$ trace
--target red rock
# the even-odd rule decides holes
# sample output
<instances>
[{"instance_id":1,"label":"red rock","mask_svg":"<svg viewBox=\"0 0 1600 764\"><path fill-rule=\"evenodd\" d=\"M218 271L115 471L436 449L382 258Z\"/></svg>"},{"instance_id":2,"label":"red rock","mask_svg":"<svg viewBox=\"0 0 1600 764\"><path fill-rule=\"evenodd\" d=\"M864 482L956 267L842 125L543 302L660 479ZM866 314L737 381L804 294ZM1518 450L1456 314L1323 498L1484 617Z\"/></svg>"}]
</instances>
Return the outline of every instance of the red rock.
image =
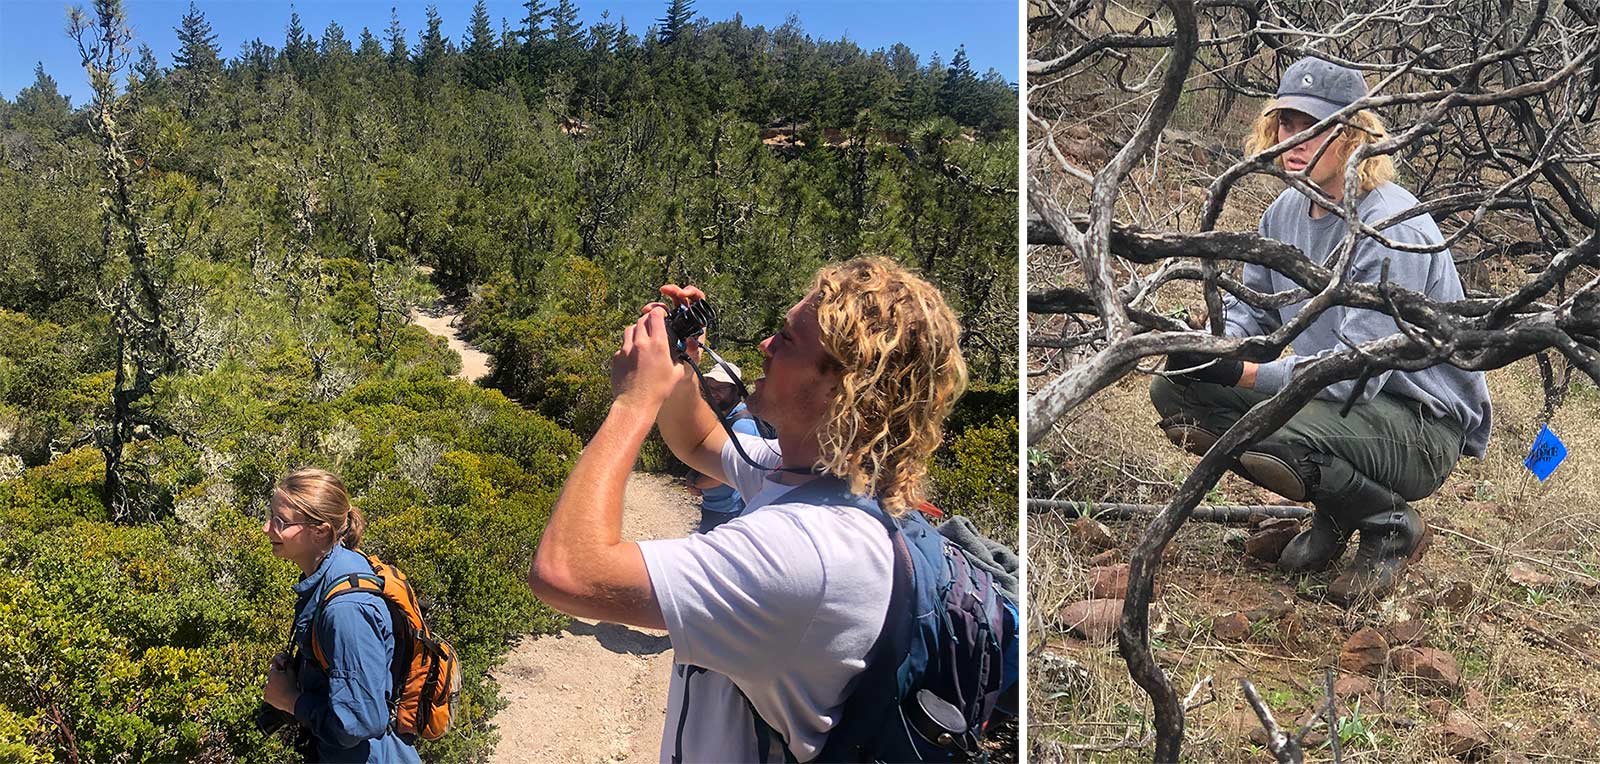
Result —
<instances>
[{"instance_id":1,"label":"red rock","mask_svg":"<svg viewBox=\"0 0 1600 764\"><path fill-rule=\"evenodd\" d=\"M1358 675L1344 675L1335 681L1333 689L1334 695L1339 698L1347 698L1369 694L1375 689L1375 683L1367 677Z\"/></svg>"},{"instance_id":2,"label":"red rock","mask_svg":"<svg viewBox=\"0 0 1600 764\"><path fill-rule=\"evenodd\" d=\"M1463 705L1469 712L1478 713L1483 713L1489 711L1489 702L1485 695L1475 687L1468 687L1463 694Z\"/></svg>"},{"instance_id":3,"label":"red rock","mask_svg":"<svg viewBox=\"0 0 1600 764\"><path fill-rule=\"evenodd\" d=\"M1490 753L1490 742L1487 735L1475 721L1463 711L1453 710L1448 713L1439 729L1440 736L1444 749L1452 755L1465 760L1474 761L1484 757Z\"/></svg>"},{"instance_id":4,"label":"red rock","mask_svg":"<svg viewBox=\"0 0 1600 764\"><path fill-rule=\"evenodd\" d=\"M1424 627L1422 621L1413 619L1399 622L1388 627L1385 631L1386 638L1391 645L1413 645L1420 644L1423 638Z\"/></svg>"},{"instance_id":5,"label":"red rock","mask_svg":"<svg viewBox=\"0 0 1600 764\"><path fill-rule=\"evenodd\" d=\"M1086 546L1097 549L1108 549L1115 546L1116 542L1109 529L1103 524L1089 517L1081 517L1072 524L1072 532L1077 539Z\"/></svg>"},{"instance_id":6,"label":"red rock","mask_svg":"<svg viewBox=\"0 0 1600 764\"><path fill-rule=\"evenodd\" d=\"M1119 565L1091 567L1088 571L1090 597L1095 599L1118 598L1125 598L1128 579L1128 567L1125 563Z\"/></svg>"},{"instance_id":7,"label":"red rock","mask_svg":"<svg viewBox=\"0 0 1600 764\"><path fill-rule=\"evenodd\" d=\"M1459 581L1452 583L1439 597L1439 603L1452 611L1459 611L1466 608L1471 602L1473 598L1473 587L1469 582Z\"/></svg>"},{"instance_id":8,"label":"red rock","mask_svg":"<svg viewBox=\"0 0 1600 764\"><path fill-rule=\"evenodd\" d=\"M1428 714L1436 719L1443 720L1454 709L1450 702L1441 698L1435 698L1424 702L1423 708Z\"/></svg>"},{"instance_id":9,"label":"red rock","mask_svg":"<svg viewBox=\"0 0 1600 764\"><path fill-rule=\"evenodd\" d=\"M1092 599L1074 603L1063 608L1059 614L1060 621L1069 632L1086 640L1102 642L1112 640L1120 623L1123 604L1122 599Z\"/></svg>"},{"instance_id":10,"label":"red rock","mask_svg":"<svg viewBox=\"0 0 1600 764\"><path fill-rule=\"evenodd\" d=\"M1465 514L1479 516L1496 516L1503 515L1506 510L1506 506L1497 502L1477 500L1464 502L1460 510Z\"/></svg>"},{"instance_id":11,"label":"red rock","mask_svg":"<svg viewBox=\"0 0 1600 764\"><path fill-rule=\"evenodd\" d=\"M1114 549L1107 549L1096 554L1088 560L1088 564L1091 568L1107 566L1116 564L1120 554L1118 550Z\"/></svg>"},{"instance_id":12,"label":"red rock","mask_svg":"<svg viewBox=\"0 0 1600 764\"><path fill-rule=\"evenodd\" d=\"M1235 612L1216 618L1213 623L1213 635L1220 640L1233 642L1244 641L1250 634L1250 621L1244 614Z\"/></svg>"},{"instance_id":13,"label":"red rock","mask_svg":"<svg viewBox=\"0 0 1600 764\"><path fill-rule=\"evenodd\" d=\"M1129 564L1118 564L1117 565L1094 567L1088 571L1091 598L1125 598L1129 576ZM1153 596L1160 596L1162 589L1160 581L1156 580L1153 585Z\"/></svg>"},{"instance_id":14,"label":"red rock","mask_svg":"<svg viewBox=\"0 0 1600 764\"><path fill-rule=\"evenodd\" d=\"M1423 686L1435 689L1448 690L1459 686L1461 677L1459 667L1455 659L1450 653L1431 648L1402 647L1394 650L1391 654L1392 666L1403 676L1414 678Z\"/></svg>"},{"instance_id":15,"label":"red rock","mask_svg":"<svg viewBox=\"0 0 1600 764\"><path fill-rule=\"evenodd\" d=\"M1339 669L1354 674L1376 675L1388 662L1389 645L1383 636L1375 628L1367 627L1358 631L1345 641L1338 660Z\"/></svg>"},{"instance_id":16,"label":"red rock","mask_svg":"<svg viewBox=\"0 0 1600 764\"><path fill-rule=\"evenodd\" d=\"M1508 578L1515 583L1530 588L1550 585L1555 582L1555 578L1539 570L1528 564L1519 562L1508 566L1506 573Z\"/></svg>"},{"instance_id":17,"label":"red rock","mask_svg":"<svg viewBox=\"0 0 1600 764\"><path fill-rule=\"evenodd\" d=\"M1278 619L1277 632L1283 643L1287 644L1296 642L1305 630L1305 619L1297 612L1292 611Z\"/></svg>"},{"instance_id":18,"label":"red rock","mask_svg":"<svg viewBox=\"0 0 1600 764\"><path fill-rule=\"evenodd\" d=\"M1299 521L1287 518L1269 518L1258 525L1256 530L1244 539L1244 552L1253 558L1269 562L1277 562L1286 546L1299 532Z\"/></svg>"}]
</instances>

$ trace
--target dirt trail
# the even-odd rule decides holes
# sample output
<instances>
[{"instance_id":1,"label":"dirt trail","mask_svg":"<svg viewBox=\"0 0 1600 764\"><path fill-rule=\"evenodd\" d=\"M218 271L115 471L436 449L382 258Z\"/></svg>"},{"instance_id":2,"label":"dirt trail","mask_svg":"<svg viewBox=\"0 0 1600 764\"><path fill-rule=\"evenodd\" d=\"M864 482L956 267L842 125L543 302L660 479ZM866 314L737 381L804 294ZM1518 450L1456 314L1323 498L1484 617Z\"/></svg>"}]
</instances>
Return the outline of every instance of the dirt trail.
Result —
<instances>
[{"instance_id":1,"label":"dirt trail","mask_svg":"<svg viewBox=\"0 0 1600 764\"><path fill-rule=\"evenodd\" d=\"M442 300L431 305L414 307L410 316L412 321L432 334L445 338L450 349L456 351L462 360L462 369L456 376L472 383L488 374L489 356L466 342L460 335L457 321L461 314L457 307Z\"/></svg>"},{"instance_id":2,"label":"dirt trail","mask_svg":"<svg viewBox=\"0 0 1600 764\"><path fill-rule=\"evenodd\" d=\"M494 717L502 738L490 760L491 764L530 762L570 762L576 764L655 761L658 757L672 657L671 646L665 632L576 619L558 634L524 638L493 673L510 705ZM698 520L698 510L682 489L666 476L636 473L630 476L625 497L623 535L630 540L684 537ZM455 307L443 302L411 312L413 320L429 332L446 338L451 348L462 356L461 378L472 381L488 373L488 355L462 341L455 323L460 314Z\"/></svg>"}]
</instances>

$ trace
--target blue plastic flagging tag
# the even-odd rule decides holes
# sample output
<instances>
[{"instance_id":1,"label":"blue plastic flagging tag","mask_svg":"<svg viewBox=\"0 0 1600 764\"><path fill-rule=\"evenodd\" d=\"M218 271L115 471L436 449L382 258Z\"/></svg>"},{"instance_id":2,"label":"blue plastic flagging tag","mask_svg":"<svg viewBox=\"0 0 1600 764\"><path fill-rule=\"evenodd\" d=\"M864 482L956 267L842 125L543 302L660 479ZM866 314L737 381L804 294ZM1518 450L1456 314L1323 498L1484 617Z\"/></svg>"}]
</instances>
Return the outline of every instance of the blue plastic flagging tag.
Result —
<instances>
[{"instance_id":1,"label":"blue plastic flagging tag","mask_svg":"<svg viewBox=\"0 0 1600 764\"><path fill-rule=\"evenodd\" d=\"M1530 452L1523 463L1540 481L1546 480L1567 456L1567 449L1560 439L1545 425L1541 429L1533 444Z\"/></svg>"}]
</instances>

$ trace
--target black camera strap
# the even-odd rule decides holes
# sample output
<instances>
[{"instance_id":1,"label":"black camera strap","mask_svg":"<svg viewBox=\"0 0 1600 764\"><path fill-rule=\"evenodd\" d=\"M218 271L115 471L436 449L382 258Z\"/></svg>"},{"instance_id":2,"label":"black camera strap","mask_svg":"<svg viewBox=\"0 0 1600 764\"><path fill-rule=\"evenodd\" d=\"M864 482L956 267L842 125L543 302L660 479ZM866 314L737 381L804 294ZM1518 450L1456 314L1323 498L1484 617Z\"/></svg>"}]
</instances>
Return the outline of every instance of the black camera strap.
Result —
<instances>
[{"instance_id":1,"label":"black camera strap","mask_svg":"<svg viewBox=\"0 0 1600 764\"><path fill-rule=\"evenodd\" d=\"M702 398L711 409L740 457L751 466L764 471L776 471L800 474L820 474L821 470L814 467L769 467L756 462L745 450L738 434L733 431L731 422L717 412L716 406L705 386L706 379L704 374L683 348L675 348L675 360L684 362L693 370L697 377L697 385ZM733 381L742 403L750 396L740 375L735 372L731 365L710 348L702 345L701 349L710 355L713 361L728 374Z\"/></svg>"}]
</instances>

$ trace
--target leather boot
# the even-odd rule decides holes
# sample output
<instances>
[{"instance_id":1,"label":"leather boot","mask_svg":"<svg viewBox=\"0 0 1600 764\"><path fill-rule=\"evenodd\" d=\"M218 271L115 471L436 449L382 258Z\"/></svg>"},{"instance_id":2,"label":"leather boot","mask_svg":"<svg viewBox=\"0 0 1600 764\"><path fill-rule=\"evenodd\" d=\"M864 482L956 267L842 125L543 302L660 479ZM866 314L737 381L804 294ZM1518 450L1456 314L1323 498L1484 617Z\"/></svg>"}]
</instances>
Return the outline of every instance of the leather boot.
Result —
<instances>
[{"instance_id":1,"label":"leather boot","mask_svg":"<svg viewBox=\"0 0 1600 764\"><path fill-rule=\"evenodd\" d=\"M1256 444L1240 456L1236 471L1247 479L1293 501L1311 500L1315 507L1311 526L1293 538L1283 551L1278 562L1281 569L1290 573L1305 573L1321 570L1343 555L1357 519L1369 513L1375 501L1387 506L1392 494L1360 476L1346 460L1315 451L1303 445L1268 440ZM1347 495L1351 486L1364 487L1353 496Z\"/></svg>"},{"instance_id":2,"label":"leather boot","mask_svg":"<svg viewBox=\"0 0 1600 764\"><path fill-rule=\"evenodd\" d=\"M1330 600L1347 606L1364 599L1379 599L1391 593L1399 583L1407 566L1421 557L1431 539L1431 533L1417 511L1396 496L1397 504L1361 518L1356 524L1361 536L1356 556L1340 575L1330 584L1327 591Z\"/></svg>"}]
</instances>

